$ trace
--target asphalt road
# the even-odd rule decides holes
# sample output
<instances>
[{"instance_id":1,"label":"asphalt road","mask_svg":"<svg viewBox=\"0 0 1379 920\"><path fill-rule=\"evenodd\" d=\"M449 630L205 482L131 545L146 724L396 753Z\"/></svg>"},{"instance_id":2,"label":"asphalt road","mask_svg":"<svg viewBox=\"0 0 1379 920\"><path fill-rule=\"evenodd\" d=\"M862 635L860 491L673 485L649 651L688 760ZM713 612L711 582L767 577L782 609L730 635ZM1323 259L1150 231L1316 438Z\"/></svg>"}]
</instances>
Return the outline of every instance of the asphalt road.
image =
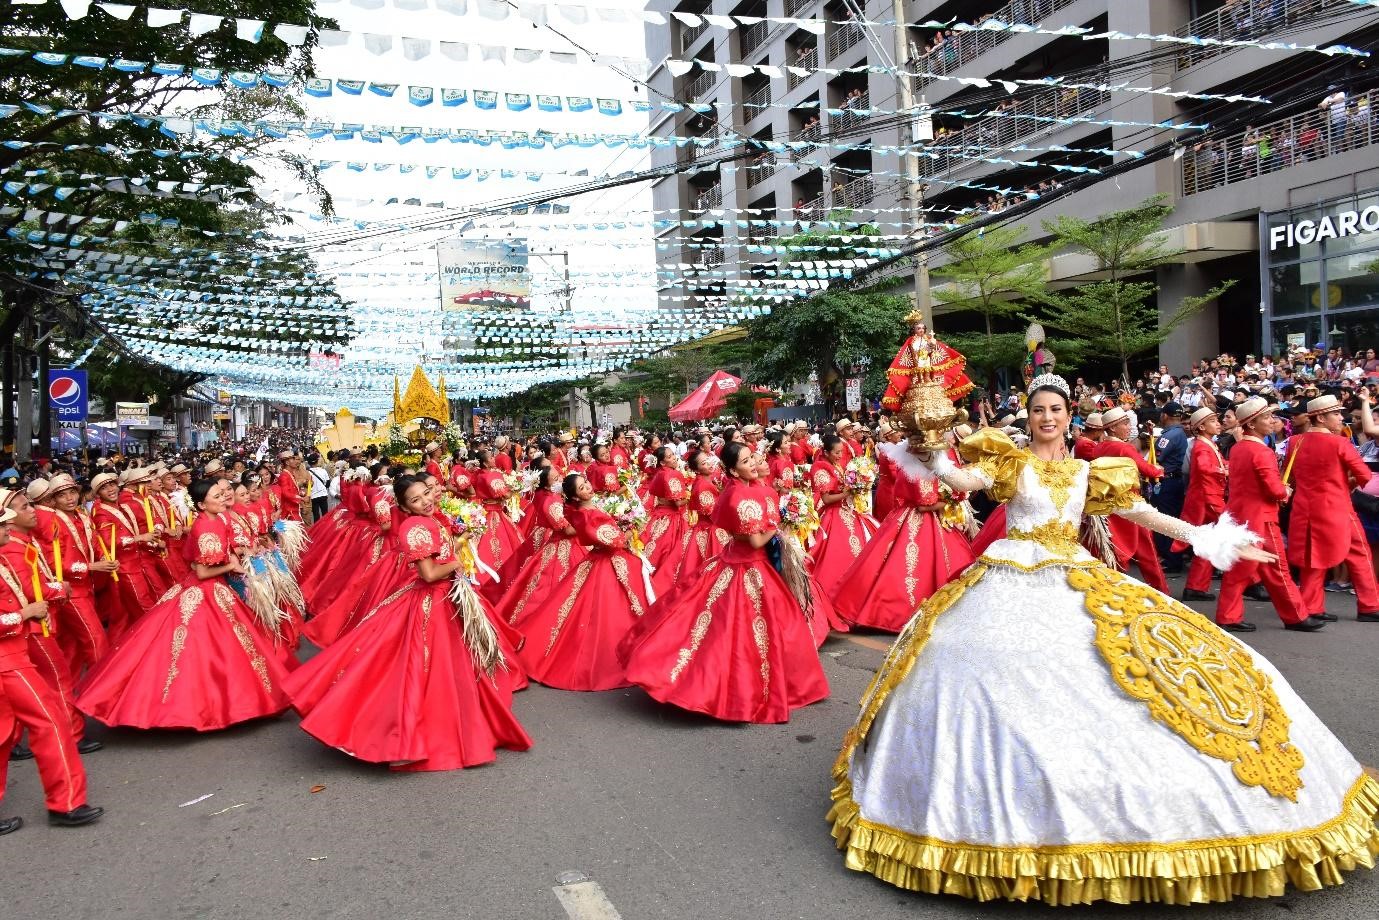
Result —
<instances>
[{"instance_id":1,"label":"asphalt road","mask_svg":"<svg viewBox=\"0 0 1379 920\"><path fill-rule=\"evenodd\" d=\"M781 726L728 726L660 707L635 690L576 695L535 686L517 697L516 711L537 743L529 753L502 752L493 766L451 773L394 775L324 748L298 730L293 716L213 735L106 732L107 749L88 758L93 802L108 808L103 822L84 829L52 829L43 820L41 791L32 764L15 764L0 815L23 814L27 827L0 840L0 870L6 914L18 918L456 918L480 920L604 920L790 918L1018 918L1050 916L1046 908L910 894L843 868L825 822L831 764L887 637L832 638L823 650L833 696ZM1329 595L1330 607L1343 618L1317 635L1284 632L1268 606L1251 603L1249 615L1262 629L1246 639L1268 656L1363 763L1379 765L1379 724L1374 715L1379 624L1356 623L1352 596ZM1194 915L1218 918L1379 918L1379 873L1360 873L1337 890L1191 909ZM1181 918L1185 909L1138 907L1067 910L1083 918Z\"/></svg>"}]
</instances>

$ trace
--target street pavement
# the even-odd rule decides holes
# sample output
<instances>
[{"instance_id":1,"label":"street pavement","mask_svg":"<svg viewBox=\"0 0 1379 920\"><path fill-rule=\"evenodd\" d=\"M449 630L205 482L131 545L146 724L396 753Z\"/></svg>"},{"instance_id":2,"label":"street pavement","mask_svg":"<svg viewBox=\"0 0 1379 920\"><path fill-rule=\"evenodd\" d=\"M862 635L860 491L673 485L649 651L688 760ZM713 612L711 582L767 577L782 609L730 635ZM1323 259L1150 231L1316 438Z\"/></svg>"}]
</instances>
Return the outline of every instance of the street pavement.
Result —
<instances>
[{"instance_id":1,"label":"street pavement","mask_svg":"<svg viewBox=\"0 0 1379 920\"><path fill-rule=\"evenodd\" d=\"M108 809L100 824L82 829L49 828L33 763L14 764L1 815L21 814L27 827L0 840L6 914L18 918L448 918L483 920L649 920L654 917L735 920L1049 917L1047 908L912 894L843 868L826 823L832 763L888 636L832 637L822 651L833 695L780 726L729 726L653 704L638 690L578 695L534 686L518 696L514 708L536 742L528 753L504 752L488 767L440 774L393 774L324 748L299 730L293 716L210 735L108 731L106 749L87 758L92 802ZM1342 617L1319 634L1286 633L1268 605L1249 603L1247 616L1261 626L1245 640L1268 656L1363 763L1379 765L1379 726L1373 715L1379 624L1356 623L1352 595L1328 595L1329 609ZM1339 889L1190 909L1193 916L1231 919L1379 918L1379 874L1360 872ZM1179 918L1190 912L1181 908L1099 906L1065 911L1082 918ZM1011 607L1010 616L1038 616L1038 611Z\"/></svg>"}]
</instances>

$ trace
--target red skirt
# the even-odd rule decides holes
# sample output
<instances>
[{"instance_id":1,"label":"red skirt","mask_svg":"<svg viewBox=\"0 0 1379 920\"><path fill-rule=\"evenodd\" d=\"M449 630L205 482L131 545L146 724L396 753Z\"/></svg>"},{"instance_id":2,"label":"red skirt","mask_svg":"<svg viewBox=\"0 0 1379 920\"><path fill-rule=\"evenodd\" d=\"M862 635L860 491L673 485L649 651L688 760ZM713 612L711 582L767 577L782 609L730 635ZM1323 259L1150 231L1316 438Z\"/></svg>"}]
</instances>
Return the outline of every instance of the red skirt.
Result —
<instances>
[{"instance_id":1,"label":"red skirt","mask_svg":"<svg viewBox=\"0 0 1379 920\"><path fill-rule=\"evenodd\" d=\"M561 581L544 601L522 616L520 629L526 640L518 656L531 679L560 690L597 691L629 686L616 652L619 644L649 608L641 559L626 550L596 548Z\"/></svg>"},{"instance_id":2,"label":"red skirt","mask_svg":"<svg viewBox=\"0 0 1379 920\"><path fill-rule=\"evenodd\" d=\"M730 541L729 534L711 522L706 515L701 515L698 521L691 530L689 543L679 571L677 584L683 586L696 580L710 561L726 548ZM664 594L658 593L658 602L677 592L673 589Z\"/></svg>"},{"instance_id":3,"label":"red skirt","mask_svg":"<svg viewBox=\"0 0 1379 920\"><path fill-rule=\"evenodd\" d=\"M519 552L522 542L520 533L503 508L485 504L487 519L486 530L477 542L476 553L478 559L493 572L501 574L507 561ZM507 585L481 570L479 577L479 592L492 603L498 603Z\"/></svg>"},{"instance_id":4,"label":"red skirt","mask_svg":"<svg viewBox=\"0 0 1379 920\"><path fill-rule=\"evenodd\" d=\"M339 555L350 541L357 538L357 530L365 526L365 522L342 504L311 525L308 532L309 540L303 553L297 576L303 595L310 607L317 603L316 592L336 569Z\"/></svg>"},{"instance_id":5,"label":"red skirt","mask_svg":"<svg viewBox=\"0 0 1379 920\"><path fill-rule=\"evenodd\" d=\"M388 547L388 536L376 526L365 523L356 528L353 539L340 545L338 558L327 578L320 582L313 596L307 597L308 609L312 615L303 626L302 634L318 647L326 647L350 630L357 619L372 606L369 602L386 596L384 589L394 584L399 577L400 559Z\"/></svg>"},{"instance_id":6,"label":"red skirt","mask_svg":"<svg viewBox=\"0 0 1379 920\"><path fill-rule=\"evenodd\" d=\"M573 537L563 535L549 542L508 580L508 589L495 607L496 618L502 623L509 624L520 632L526 616L544 604L559 584L569 576L574 567L588 556L588 551Z\"/></svg>"},{"instance_id":7,"label":"red skirt","mask_svg":"<svg viewBox=\"0 0 1379 920\"><path fill-rule=\"evenodd\" d=\"M937 513L918 510L910 506L898 505L886 518L876 536L865 548L833 593L833 600L840 614L857 625L894 633L901 631L928 597L972 563L974 555L964 534L942 526Z\"/></svg>"},{"instance_id":8,"label":"red skirt","mask_svg":"<svg viewBox=\"0 0 1379 920\"><path fill-rule=\"evenodd\" d=\"M680 576L689 547L692 529L683 510L664 506L653 507L643 533L646 558L653 568L653 586L657 596L670 592Z\"/></svg>"},{"instance_id":9,"label":"red skirt","mask_svg":"<svg viewBox=\"0 0 1379 920\"><path fill-rule=\"evenodd\" d=\"M726 721L774 723L788 721L793 710L826 698L830 691L816 651L815 640L795 598L767 560L764 551L735 541L669 604L660 604L630 632L620 651L626 666L626 678L660 701Z\"/></svg>"},{"instance_id":10,"label":"red skirt","mask_svg":"<svg viewBox=\"0 0 1379 920\"><path fill-rule=\"evenodd\" d=\"M138 728L216 730L249 720L277 715L289 706L283 687L288 675L283 649L264 629L222 577L203 581L193 578L178 585L126 632L114 649L90 670L78 686L77 707L105 725Z\"/></svg>"},{"instance_id":11,"label":"red skirt","mask_svg":"<svg viewBox=\"0 0 1379 920\"><path fill-rule=\"evenodd\" d=\"M363 761L388 764L397 771L435 771L470 767L494 761L497 749L527 750L533 742L512 713L501 683L502 667L491 676L480 672L474 664L447 594L449 581L428 585L415 580L398 588L360 623L347 643L335 643L297 670L286 685L293 707L302 717L301 728L318 740Z\"/></svg>"},{"instance_id":12,"label":"red skirt","mask_svg":"<svg viewBox=\"0 0 1379 920\"><path fill-rule=\"evenodd\" d=\"M844 575L860 555L877 530L878 523L868 515L855 511L849 497L840 502L829 505L820 515L820 527L815 536L816 541L810 553L814 563L814 575L827 594L834 595Z\"/></svg>"}]
</instances>

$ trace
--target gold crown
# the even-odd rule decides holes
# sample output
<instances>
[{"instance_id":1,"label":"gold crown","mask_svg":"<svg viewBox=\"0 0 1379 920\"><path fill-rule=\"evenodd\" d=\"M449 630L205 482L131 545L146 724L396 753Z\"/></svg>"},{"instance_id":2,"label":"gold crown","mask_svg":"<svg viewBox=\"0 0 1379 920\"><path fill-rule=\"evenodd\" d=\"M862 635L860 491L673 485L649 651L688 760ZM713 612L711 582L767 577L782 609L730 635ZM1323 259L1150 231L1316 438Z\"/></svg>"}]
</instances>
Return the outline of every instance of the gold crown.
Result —
<instances>
[{"instance_id":1,"label":"gold crown","mask_svg":"<svg viewBox=\"0 0 1379 920\"><path fill-rule=\"evenodd\" d=\"M910 325L919 322L924 322L925 320L923 313L917 309L907 314L905 318L906 323Z\"/></svg>"}]
</instances>

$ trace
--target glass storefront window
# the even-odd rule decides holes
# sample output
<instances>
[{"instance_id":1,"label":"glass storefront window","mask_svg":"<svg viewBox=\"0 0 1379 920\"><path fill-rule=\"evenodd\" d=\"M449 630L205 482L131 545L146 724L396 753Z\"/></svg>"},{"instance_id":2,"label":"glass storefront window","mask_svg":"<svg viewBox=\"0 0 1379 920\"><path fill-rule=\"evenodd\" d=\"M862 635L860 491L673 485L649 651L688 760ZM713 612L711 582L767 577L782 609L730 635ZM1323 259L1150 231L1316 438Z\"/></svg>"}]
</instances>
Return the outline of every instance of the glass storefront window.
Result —
<instances>
[{"instance_id":1,"label":"glass storefront window","mask_svg":"<svg viewBox=\"0 0 1379 920\"><path fill-rule=\"evenodd\" d=\"M1359 253L1326 260L1326 271L1328 295L1327 310L1333 310L1366 307L1379 307L1379 251Z\"/></svg>"},{"instance_id":2,"label":"glass storefront window","mask_svg":"<svg viewBox=\"0 0 1379 920\"><path fill-rule=\"evenodd\" d=\"M1321 287L1318 280L1319 263L1311 262L1274 267L1269 270L1273 314L1277 317L1320 312L1322 307L1321 300Z\"/></svg>"},{"instance_id":3,"label":"glass storefront window","mask_svg":"<svg viewBox=\"0 0 1379 920\"><path fill-rule=\"evenodd\" d=\"M1289 348L1295 345L1309 347L1321 340L1321 320L1319 316L1274 321L1271 325L1271 353L1278 355L1286 354Z\"/></svg>"},{"instance_id":4,"label":"glass storefront window","mask_svg":"<svg viewBox=\"0 0 1379 920\"><path fill-rule=\"evenodd\" d=\"M1328 340L1330 344L1340 346L1345 354L1352 356L1356 350L1372 348L1379 339L1379 309L1372 309L1337 314L1329 318ZM1340 335L1330 334L1331 330L1340 330Z\"/></svg>"}]
</instances>

